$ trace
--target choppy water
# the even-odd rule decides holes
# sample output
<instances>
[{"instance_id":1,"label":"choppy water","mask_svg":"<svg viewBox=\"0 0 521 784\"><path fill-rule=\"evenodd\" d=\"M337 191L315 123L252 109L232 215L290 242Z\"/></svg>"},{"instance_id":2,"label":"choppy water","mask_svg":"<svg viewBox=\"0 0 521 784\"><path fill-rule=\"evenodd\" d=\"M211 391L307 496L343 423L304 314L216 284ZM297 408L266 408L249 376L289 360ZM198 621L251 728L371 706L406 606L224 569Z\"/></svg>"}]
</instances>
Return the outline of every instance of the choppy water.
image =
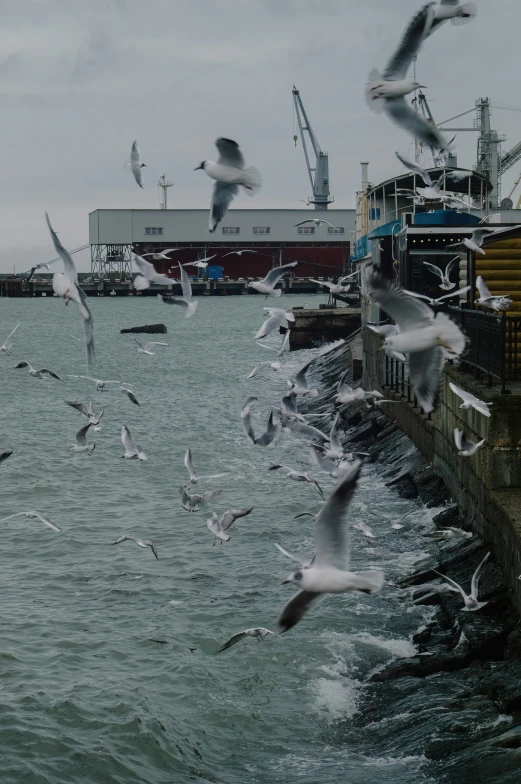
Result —
<instances>
[{"instance_id":1,"label":"choppy water","mask_svg":"<svg viewBox=\"0 0 521 784\"><path fill-rule=\"evenodd\" d=\"M291 354L282 371L245 380L255 363L272 355L255 345L253 337L263 318L261 297L203 298L195 317L187 320L151 299L90 299L95 321L98 377L130 381L142 405L139 409L118 392L96 393L90 382L72 379L39 381L12 367L21 358L64 374L85 373L81 323L75 308L55 299L0 300L0 339L20 320L11 357L0 355L1 399L0 448L13 447L14 455L0 467L1 516L38 508L64 530L60 535L21 517L3 524L0 542L1 621L0 674L1 679L0 750L2 784L53 784L218 782L222 784L349 781L353 784L387 780L402 784L429 780L421 754L364 752L363 739L348 740L367 674L393 657L411 653L410 637L424 618L421 607L408 612L391 586L375 597L356 596L331 598L288 634L259 643L250 639L217 656L216 650L232 633L255 624L274 628L279 611L295 588L280 583L292 566L274 549L275 540L296 551L312 552L311 519L293 520L292 516L308 508L317 509L314 489L265 470L274 459L297 467L308 465L301 440L288 434L276 449L254 448L243 436L239 413L243 399L254 392L259 398L255 426L263 427L269 407L285 391L287 378L311 353ZM413 503L401 500L378 479L378 467L366 467L354 509L379 535L373 550L359 534L353 538L353 560L356 567L381 566L391 578L409 570L424 548L413 524L396 535L384 521L369 516L365 506L401 516ZM215 510L254 504L254 513L237 523L229 544L213 548L204 510L193 515L180 508L178 487L187 480L182 458L189 445L200 474L229 471L231 477L203 485L224 487ZM107 410L93 456L69 455L67 450L83 421L63 400L93 400ZM168 325L168 346L150 357L137 354L131 336L118 334L121 327L161 320ZM145 463L121 460L120 426L125 423L150 459ZM161 560L127 542L114 548L108 543L126 532L155 540ZM407 520L423 525L427 514L420 509ZM276 305L297 305L295 298L282 297ZM309 304L324 299L306 295Z\"/></svg>"}]
</instances>

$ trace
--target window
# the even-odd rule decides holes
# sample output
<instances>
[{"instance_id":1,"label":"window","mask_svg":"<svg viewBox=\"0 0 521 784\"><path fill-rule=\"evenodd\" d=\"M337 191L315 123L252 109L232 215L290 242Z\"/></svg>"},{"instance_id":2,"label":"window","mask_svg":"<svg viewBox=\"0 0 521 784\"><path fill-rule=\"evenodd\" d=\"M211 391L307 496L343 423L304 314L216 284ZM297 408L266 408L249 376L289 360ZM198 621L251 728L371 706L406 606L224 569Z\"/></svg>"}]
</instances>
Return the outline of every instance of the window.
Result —
<instances>
[{"instance_id":1,"label":"window","mask_svg":"<svg viewBox=\"0 0 521 784\"><path fill-rule=\"evenodd\" d=\"M343 234L346 232L345 231L344 227L328 227L328 234Z\"/></svg>"},{"instance_id":2,"label":"window","mask_svg":"<svg viewBox=\"0 0 521 784\"><path fill-rule=\"evenodd\" d=\"M163 228L161 227L146 227L145 230L145 234L148 235L163 235Z\"/></svg>"},{"instance_id":3,"label":"window","mask_svg":"<svg viewBox=\"0 0 521 784\"><path fill-rule=\"evenodd\" d=\"M224 234L231 235L229 234L237 235L241 232L239 227L223 227L222 229L222 233Z\"/></svg>"},{"instance_id":4,"label":"window","mask_svg":"<svg viewBox=\"0 0 521 784\"><path fill-rule=\"evenodd\" d=\"M315 227L303 226L299 226L298 229L298 234L314 234L315 232Z\"/></svg>"},{"instance_id":5,"label":"window","mask_svg":"<svg viewBox=\"0 0 521 784\"><path fill-rule=\"evenodd\" d=\"M376 220L380 219L380 212L381 214L380 208L370 208L369 211L369 219L373 221Z\"/></svg>"},{"instance_id":6,"label":"window","mask_svg":"<svg viewBox=\"0 0 521 784\"><path fill-rule=\"evenodd\" d=\"M261 235L265 235L270 234L270 227L264 227L260 226L262 227L253 227L253 234Z\"/></svg>"}]
</instances>

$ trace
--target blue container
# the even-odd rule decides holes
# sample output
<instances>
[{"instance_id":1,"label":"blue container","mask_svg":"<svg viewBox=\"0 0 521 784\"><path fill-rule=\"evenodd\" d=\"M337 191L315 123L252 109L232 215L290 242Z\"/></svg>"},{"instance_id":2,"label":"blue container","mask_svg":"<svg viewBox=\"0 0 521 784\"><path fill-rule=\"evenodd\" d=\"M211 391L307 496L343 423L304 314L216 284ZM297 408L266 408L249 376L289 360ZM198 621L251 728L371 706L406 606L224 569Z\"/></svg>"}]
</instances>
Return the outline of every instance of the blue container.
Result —
<instances>
[{"instance_id":1,"label":"blue container","mask_svg":"<svg viewBox=\"0 0 521 784\"><path fill-rule=\"evenodd\" d=\"M416 213L414 219L414 225L449 225L453 226L476 225L480 223L479 217L467 212L458 213L453 210L437 210L432 212Z\"/></svg>"},{"instance_id":2,"label":"blue container","mask_svg":"<svg viewBox=\"0 0 521 784\"><path fill-rule=\"evenodd\" d=\"M223 266L208 266L206 270L208 279L218 279L223 277Z\"/></svg>"}]
</instances>

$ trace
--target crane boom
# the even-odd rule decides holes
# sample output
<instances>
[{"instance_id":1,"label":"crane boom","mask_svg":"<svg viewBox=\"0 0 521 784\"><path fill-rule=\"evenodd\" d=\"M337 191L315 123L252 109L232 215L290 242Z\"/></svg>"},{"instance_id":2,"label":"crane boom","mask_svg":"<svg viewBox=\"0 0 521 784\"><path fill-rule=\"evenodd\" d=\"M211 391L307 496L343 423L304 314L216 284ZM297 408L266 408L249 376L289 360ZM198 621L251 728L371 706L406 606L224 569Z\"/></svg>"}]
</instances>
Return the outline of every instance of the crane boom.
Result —
<instances>
[{"instance_id":1,"label":"crane boom","mask_svg":"<svg viewBox=\"0 0 521 784\"><path fill-rule=\"evenodd\" d=\"M294 85L292 91L294 102L295 110L301 138L313 196L310 200L317 210L326 210L329 204L334 200L330 198L329 180L328 153L321 150L308 118L298 90ZM308 137L315 156L315 166L311 165L306 142L305 131Z\"/></svg>"}]
</instances>

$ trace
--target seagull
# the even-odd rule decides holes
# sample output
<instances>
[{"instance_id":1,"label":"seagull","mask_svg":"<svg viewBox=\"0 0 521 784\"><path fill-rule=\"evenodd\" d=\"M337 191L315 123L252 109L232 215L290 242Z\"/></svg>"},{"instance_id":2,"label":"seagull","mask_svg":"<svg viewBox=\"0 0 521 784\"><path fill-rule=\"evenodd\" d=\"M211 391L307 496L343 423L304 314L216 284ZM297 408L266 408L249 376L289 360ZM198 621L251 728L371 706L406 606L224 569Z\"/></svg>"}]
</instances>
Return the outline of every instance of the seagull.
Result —
<instances>
[{"instance_id":1,"label":"seagull","mask_svg":"<svg viewBox=\"0 0 521 784\"><path fill-rule=\"evenodd\" d=\"M135 289L141 291L149 288L151 283L170 286L173 282L172 279L165 275L157 273L153 264L134 253L134 257L135 262L141 274L135 276L133 283Z\"/></svg>"},{"instance_id":2,"label":"seagull","mask_svg":"<svg viewBox=\"0 0 521 784\"><path fill-rule=\"evenodd\" d=\"M40 263L36 265L35 265L31 268L27 277L27 282L31 281L34 274L38 269L44 268L50 271L50 267L49 263Z\"/></svg>"},{"instance_id":3,"label":"seagull","mask_svg":"<svg viewBox=\"0 0 521 784\"><path fill-rule=\"evenodd\" d=\"M142 164L140 157L140 150L135 139L132 146L130 156L130 161L125 165L132 173L138 185L143 189L143 177L142 168L147 166L143 162Z\"/></svg>"},{"instance_id":4,"label":"seagull","mask_svg":"<svg viewBox=\"0 0 521 784\"><path fill-rule=\"evenodd\" d=\"M178 298L170 296L157 295L159 300L168 305L180 305L186 307L185 318L191 317L196 311L198 304L198 300L192 299L192 289L190 280L185 269L179 263L179 268L181 276L182 297Z\"/></svg>"},{"instance_id":5,"label":"seagull","mask_svg":"<svg viewBox=\"0 0 521 784\"><path fill-rule=\"evenodd\" d=\"M475 300L473 304L479 304L493 310L502 312L508 310L512 303L512 299L510 299L508 295L500 295L492 296L482 276L478 276L476 280L476 286L481 296Z\"/></svg>"},{"instance_id":6,"label":"seagull","mask_svg":"<svg viewBox=\"0 0 521 784\"><path fill-rule=\"evenodd\" d=\"M434 4L428 3L413 18L406 29L400 44L388 63L381 76L375 68L371 71L366 89L366 98L371 108L377 113L384 111L390 119L424 144L439 150L447 150L448 144L436 127L431 124L410 106L405 102L405 95L425 86L407 78L407 73L434 21Z\"/></svg>"},{"instance_id":7,"label":"seagull","mask_svg":"<svg viewBox=\"0 0 521 784\"><path fill-rule=\"evenodd\" d=\"M441 270L438 266L424 261L423 263L429 270L440 278L441 282L438 288L445 290L451 290L456 286L456 282L451 282L449 278L452 271L456 265L459 265L460 257L458 255L448 263L444 271Z\"/></svg>"},{"instance_id":8,"label":"seagull","mask_svg":"<svg viewBox=\"0 0 521 784\"><path fill-rule=\"evenodd\" d=\"M445 249L451 249L459 247L462 244L470 250L483 255L487 255L481 246L486 236L495 232L495 229L485 228L477 228L473 230L470 238L465 238L460 242L450 244L445 247Z\"/></svg>"},{"instance_id":9,"label":"seagull","mask_svg":"<svg viewBox=\"0 0 521 784\"><path fill-rule=\"evenodd\" d=\"M322 452L319 446L315 444L310 447L310 456L312 464L316 466L318 470L328 474L334 478L341 478L350 467L351 463L349 460L336 459L332 459Z\"/></svg>"},{"instance_id":10,"label":"seagull","mask_svg":"<svg viewBox=\"0 0 521 784\"><path fill-rule=\"evenodd\" d=\"M220 489L206 492L202 494L191 494L185 489L191 485L187 485L180 488L181 500L182 507L189 512L195 512L199 511L200 507L210 500L211 500L223 491Z\"/></svg>"},{"instance_id":11,"label":"seagull","mask_svg":"<svg viewBox=\"0 0 521 784\"><path fill-rule=\"evenodd\" d=\"M157 561L158 559L158 554L155 546L151 540L144 540L138 539L131 535L123 535L110 544L115 545L125 541L133 541L138 547L145 548L149 546Z\"/></svg>"},{"instance_id":12,"label":"seagull","mask_svg":"<svg viewBox=\"0 0 521 784\"><path fill-rule=\"evenodd\" d=\"M317 227L321 225L319 224L324 224L329 226L332 228L337 228L327 221L323 219L308 219L294 225L296 226L293 227L297 227L302 226L309 223L314 223Z\"/></svg>"},{"instance_id":13,"label":"seagull","mask_svg":"<svg viewBox=\"0 0 521 784\"><path fill-rule=\"evenodd\" d=\"M85 453L89 455L92 453L96 445L95 442L88 446L87 443L86 436L92 424L89 423L79 430L76 435L76 444L73 444L69 451L73 453Z\"/></svg>"},{"instance_id":14,"label":"seagull","mask_svg":"<svg viewBox=\"0 0 521 784\"><path fill-rule=\"evenodd\" d=\"M462 430L455 428L454 431L454 438L458 453L459 456L469 457L475 454L476 451L482 446L486 439L483 439L477 443L466 439Z\"/></svg>"},{"instance_id":15,"label":"seagull","mask_svg":"<svg viewBox=\"0 0 521 784\"><path fill-rule=\"evenodd\" d=\"M64 273L54 273L53 280L53 289L57 295L64 298L66 306L71 301L76 302L83 321L88 369L90 372L95 356L93 334L93 319L88 307L85 294L79 285L76 267L71 256L61 243L51 226L48 214L46 212L46 220L56 252L64 264Z\"/></svg>"},{"instance_id":16,"label":"seagull","mask_svg":"<svg viewBox=\"0 0 521 784\"><path fill-rule=\"evenodd\" d=\"M462 181L472 176L472 172L469 170L455 170L444 173L446 178L455 180L457 182Z\"/></svg>"},{"instance_id":17,"label":"seagull","mask_svg":"<svg viewBox=\"0 0 521 784\"><path fill-rule=\"evenodd\" d=\"M158 345L161 346L168 346L169 344L162 342L152 341L148 342L144 345L140 343L137 339L134 338L134 341L138 344L137 353L142 354L146 354L151 356L155 354L155 352L151 351L151 348Z\"/></svg>"},{"instance_id":18,"label":"seagull","mask_svg":"<svg viewBox=\"0 0 521 784\"><path fill-rule=\"evenodd\" d=\"M255 336L256 339L263 339L272 332L280 327L284 319L291 323L295 323L295 314L291 311L286 311L280 308L275 308L265 307L264 310L268 313L268 317ZM285 334L289 336L289 331Z\"/></svg>"},{"instance_id":19,"label":"seagull","mask_svg":"<svg viewBox=\"0 0 521 784\"><path fill-rule=\"evenodd\" d=\"M6 460L13 454L13 450L6 450L2 452L0 452L0 463L4 462Z\"/></svg>"},{"instance_id":20,"label":"seagull","mask_svg":"<svg viewBox=\"0 0 521 784\"><path fill-rule=\"evenodd\" d=\"M42 368L38 370L34 369L27 361L21 361L15 366L15 369L29 367L29 375L38 378L42 379L43 378L42 374L46 374L55 379L62 381L64 379L52 371L46 368Z\"/></svg>"},{"instance_id":21,"label":"seagull","mask_svg":"<svg viewBox=\"0 0 521 784\"><path fill-rule=\"evenodd\" d=\"M339 412L333 420L330 432L329 441L329 447L325 453L325 457L333 459L342 459L343 455L343 445L340 437L341 429L340 425L341 423L341 418Z\"/></svg>"},{"instance_id":22,"label":"seagull","mask_svg":"<svg viewBox=\"0 0 521 784\"><path fill-rule=\"evenodd\" d=\"M383 572L374 570L356 573L349 572L349 543L347 518L347 509L355 491L362 464L359 460L354 462L350 469L338 484L317 517L315 532L315 558L310 566L299 560L304 568L289 575L283 583L295 582L302 588L284 607L278 621L280 632L287 631L300 621L308 610L330 593L342 593L350 591L360 591L367 593L379 591L383 585L384 577Z\"/></svg>"},{"instance_id":23,"label":"seagull","mask_svg":"<svg viewBox=\"0 0 521 784\"><path fill-rule=\"evenodd\" d=\"M486 403L480 400L472 394L454 384L453 382L449 382L449 386L453 392L464 401L459 407L461 409L469 409L473 408L477 411L485 416L490 417L491 413L489 408L493 403Z\"/></svg>"},{"instance_id":24,"label":"seagull","mask_svg":"<svg viewBox=\"0 0 521 784\"><path fill-rule=\"evenodd\" d=\"M396 151L396 156L403 166L420 176L426 186L432 186L433 182L428 171L417 163L409 160L403 157Z\"/></svg>"},{"instance_id":25,"label":"seagull","mask_svg":"<svg viewBox=\"0 0 521 784\"><path fill-rule=\"evenodd\" d=\"M321 286L325 287L329 290L331 294L338 294L347 292L350 288L350 284L346 286L342 282L352 276L341 277L343 278L338 279L337 283L333 283L328 281L320 281L313 279L309 279L310 282L314 282Z\"/></svg>"},{"instance_id":26,"label":"seagull","mask_svg":"<svg viewBox=\"0 0 521 784\"><path fill-rule=\"evenodd\" d=\"M299 472L283 464L276 464L269 466L268 470L271 471L281 469L285 469L287 477L295 481L310 483L315 488L322 498L324 497L323 492L318 483L311 475L305 472Z\"/></svg>"},{"instance_id":27,"label":"seagull","mask_svg":"<svg viewBox=\"0 0 521 784\"><path fill-rule=\"evenodd\" d=\"M253 507L244 508L226 511L219 519L216 513L212 511L212 517L207 520L207 527L214 535L214 540L213 545L215 545L216 539L219 538L221 542L226 542L230 540L230 536L226 532L237 519L249 515L253 509Z\"/></svg>"},{"instance_id":28,"label":"seagull","mask_svg":"<svg viewBox=\"0 0 521 784\"><path fill-rule=\"evenodd\" d=\"M346 381L352 379L352 369L350 366L344 373L338 383L335 398L338 404L348 404L357 400L364 400L364 391L360 388L355 389Z\"/></svg>"},{"instance_id":29,"label":"seagull","mask_svg":"<svg viewBox=\"0 0 521 784\"><path fill-rule=\"evenodd\" d=\"M185 454L184 460L184 464L188 471L190 476L190 484L195 485L201 478L206 480L220 478L227 475L226 473L222 473L211 475L200 476L197 472L193 464L192 459L191 450L192 449L188 448Z\"/></svg>"},{"instance_id":30,"label":"seagull","mask_svg":"<svg viewBox=\"0 0 521 784\"><path fill-rule=\"evenodd\" d=\"M280 370L281 366L282 366L280 362L276 361L272 362L268 361L264 361L256 365L247 378L250 379L258 375L259 372L264 368L270 367L272 370L276 371Z\"/></svg>"},{"instance_id":31,"label":"seagull","mask_svg":"<svg viewBox=\"0 0 521 784\"><path fill-rule=\"evenodd\" d=\"M9 341L12 336L16 331L20 325L21 322L19 322L8 336L4 342L0 347L0 353L4 352L11 356L11 350L10 350L12 345Z\"/></svg>"},{"instance_id":32,"label":"seagull","mask_svg":"<svg viewBox=\"0 0 521 784\"><path fill-rule=\"evenodd\" d=\"M224 254L223 258L230 255L234 255L241 256L245 253L258 253L258 251L251 249L242 249L244 250L232 251L226 254Z\"/></svg>"},{"instance_id":33,"label":"seagull","mask_svg":"<svg viewBox=\"0 0 521 784\"><path fill-rule=\"evenodd\" d=\"M217 181L213 189L209 221L209 232L213 233L225 215L232 200L239 193L239 186L243 187L248 195L252 196L260 189L262 182L259 171L254 167L244 168L244 159L238 144L234 141L220 136L215 143L220 155L217 163L206 159L193 171L201 169L210 177Z\"/></svg>"},{"instance_id":34,"label":"seagull","mask_svg":"<svg viewBox=\"0 0 521 784\"><path fill-rule=\"evenodd\" d=\"M271 409L266 432L260 437L256 439L251 422L251 405L258 400L255 396L251 396L246 399L241 412L242 423L244 432L248 438L254 445L267 446L273 442L278 440L281 430L281 425L280 421L276 420L274 415L274 411Z\"/></svg>"},{"instance_id":35,"label":"seagull","mask_svg":"<svg viewBox=\"0 0 521 784\"><path fill-rule=\"evenodd\" d=\"M467 595L460 585L455 581L447 577L436 570L432 570L460 592L466 606L462 610L469 612L478 610L485 606L489 602L478 602L478 588L480 576L485 563L490 555L490 551L477 567L471 579L471 588L470 595Z\"/></svg>"},{"instance_id":36,"label":"seagull","mask_svg":"<svg viewBox=\"0 0 521 784\"><path fill-rule=\"evenodd\" d=\"M250 628L234 635L226 642L221 647L218 652L221 652L229 648L234 645L242 639L246 637L256 638L260 642L265 637L270 634L272 635L275 633L266 628L260 627L256 627L254 628Z\"/></svg>"},{"instance_id":37,"label":"seagull","mask_svg":"<svg viewBox=\"0 0 521 784\"><path fill-rule=\"evenodd\" d=\"M393 522L392 519L379 513L369 509L370 514L372 514L391 523L391 528L398 530L402 529L404 527L400 522L416 510L415 509L411 509L403 515L396 521Z\"/></svg>"},{"instance_id":38,"label":"seagull","mask_svg":"<svg viewBox=\"0 0 521 784\"><path fill-rule=\"evenodd\" d=\"M398 324L398 334L385 337L382 349L388 348L394 351L402 351L407 354L410 382L417 398L426 413L433 410L439 385L441 370L447 358L454 358L462 353L466 344L466 337L457 325L444 313L440 312L436 314L423 302L407 294L396 285L375 274L369 281L373 299Z\"/></svg>"},{"instance_id":39,"label":"seagull","mask_svg":"<svg viewBox=\"0 0 521 784\"><path fill-rule=\"evenodd\" d=\"M370 528L365 522L361 521L362 522L353 525L353 529L360 531L366 538L367 544L371 546L373 543L373 541L376 537Z\"/></svg>"},{"instance_id":40,"label":"seagull","mask_svg":"<svg viewBox=\"0 0 521 784\"><path fill-rule=\"evenodd\" d=\"M471 287L469 285L458 290L442 296L437 298L432 298L426 295L423 295L416 292L409 291L404 289L404 293L417 298L425 300L430 306L435 307L441 304L445 300L456 296L460 297L469 291Z\"/></svg>"},{"instance_id":41,"label":"seagull","mask_svg":"<svg viewBox=\"0 0 521 784\"><path fill-rule=\"evenodd\" d=\"M275 289L276 285L283 276L298 264L298 262L292 262L285 265L274 267L266 276L262 281L252 281L248 283L248 287L256 290L266 295L266 300L269 295L275 297L280 297L282 293L282 289Z\"/></svg>"},{"instance_id":42,"label":"seagull","mask_svg":"<svg viewBox=\"0 0 521 784\"><path fill-rule=\"evenodd\" d=\"M449 526L449 527L439 529L433 533L433 536L439 536L443 538L449 539L456 538L462 538L469 539L473 537L473 533L465 531L459 528Z\"/></svg>"},{"instance_id":43,"label":"seagull","mask_svg":"<svg viewBox=\"0 0 521 784\"><path fill-rule=\"evenodd\" d=\"M87 408L83 402L65 401L66 405L67 405L75 409L82 414L89 420L89 424L94 426L98 426L105 411L96 412L91 402Z\"/></svg>"},{"instance_id":44,"label":"seagull","mask_svg":"<svg viewBox=\"0 0 521 784\"><path fill-rule=\"evenodd\" d=\"M126 394L129 400L136 405L140 406L140 404L136 397L134 393L127 385L124 384L120 386L119 391L120 391L124 394Z\"/></svg>"},{"instance_id":45,"label":"seagull","mask_svg":"<svg viewBox=\"0 0 521 784\"><path fill-rule=\"evenodd\" d=\"M141 258L148 256L152 256L152 260L160 260L173 261L166 254L179 251L182 248L169 248L163 250L160 252L149 252L141 254Z\"/></svg>"},{"instance_id":46,"label":"seagull","mask_svg":"<svg viewBox=\"0 0 521 784\"><path fill-rule=\"evenodd\" d=\"M44 515L40 512L36 511L29 511L27 512L21 512L2 519L0 522L3 522L14 518L20 516L24 516L29 519L37 519L41 521L45 526L57 532L61 532L61 529L53 523Z\"/></svg>"},{"instance_id":47,"label":"seagull","mask_svg":"<svg viewBox=\"0 0 521 784\"><path fill-rule=\"evenodd\" d=\"M310 388L308 379L306 374L311 364L315 358L313 358L303 366L300 369L292 380L288 380L288 385L291 391L298 395L308 395L315 398L318 394L318 390Z\"/></svg>"},{"instance_id":48,"label":"seagull","mask_svg":"<svg viewBox=\"0 0 521 784\"><path fill-rule=\"evenodd\" d=\"M76 375L68 374L68 377L79 378L89 380L94 382L96 386L97 391L101 392L105 390L106 385L114 383L117 384L121 384L120 380L103 380L84 375Z\"/></svg>"},{"instance_id":49,"label":"seagull","mask_svg":"<svg viewBox=\"0 0 521 784\"><path fill-rule=\"evenodd\" d=\"M274 347L261 343L257 344L265 348L276 352L276 356L280 358L283 354L287 346L288 340L289 342L290 332L289 327L284 334L281 346L278 349Z\"/></svg>"},{"instance_id":50,"label":"seagull","mask_svg":"<svg viewBox=\"0 0 521 784\"><path fill-rule=\"evenodd\" d=\"M434 20L430 30L429 35L437 29L446 21L450 19L452 25L461 25L469 23L477 14L477 4L472 0L459 5L459 0L441 0L438 4L434 6Z\"/></svg>"},{"instance_id":51,"label":"seagull","mask_svg":"<svg viewBox=\"0 0 521 784\"><path fill-rule=\"evenodd\" d=\"M129 430L127 426L123 425L121 429L121 440L126 451L121 457L125 459L137 459L145 462L147 459L146 455L140 450L140 447L136 447L134 443Z\"/></svg>"},{"instance_id":52,"label":"seagull","mask_svg":"<svg viewBox=\"0 0 521 784\"><path fill-rule=\"evenodd\" d=\"M213 255L193 262L183 263L183 267L189 266L193 266L202 269L206 269L209 261L216 257L217 253Z\"/></svg>"}]
</instances>

